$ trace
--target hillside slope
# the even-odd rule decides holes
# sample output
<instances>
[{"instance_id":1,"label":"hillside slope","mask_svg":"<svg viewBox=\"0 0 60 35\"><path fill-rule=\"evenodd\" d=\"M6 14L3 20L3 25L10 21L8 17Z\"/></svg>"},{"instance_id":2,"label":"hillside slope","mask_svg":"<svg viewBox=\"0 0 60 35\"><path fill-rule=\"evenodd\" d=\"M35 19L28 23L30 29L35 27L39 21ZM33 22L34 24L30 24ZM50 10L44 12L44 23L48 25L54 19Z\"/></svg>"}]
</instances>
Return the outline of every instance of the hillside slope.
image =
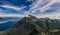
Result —
<instances>
[{"instance_id":1,"label":"hillside slope","mask_svg":"<svg viewBox=\"0 0 60 35\"><path fill-rule=\"evenodd\" d=\"M31 17L25 17L21 20L19 21L11 28L9 33L7 34L9 35L50 35L54 34L54 35L58 33L54 33L56 32L59 32L60 30L60 22L59 24L58 20L54 19L53 21L53 19L45 18L41 18L39 19L33 16L29 16ZM49 34L47 34L47 33L48 33ZM59 35L60 34L58 34L58 35Z\"/></svg>"}]
</instances>

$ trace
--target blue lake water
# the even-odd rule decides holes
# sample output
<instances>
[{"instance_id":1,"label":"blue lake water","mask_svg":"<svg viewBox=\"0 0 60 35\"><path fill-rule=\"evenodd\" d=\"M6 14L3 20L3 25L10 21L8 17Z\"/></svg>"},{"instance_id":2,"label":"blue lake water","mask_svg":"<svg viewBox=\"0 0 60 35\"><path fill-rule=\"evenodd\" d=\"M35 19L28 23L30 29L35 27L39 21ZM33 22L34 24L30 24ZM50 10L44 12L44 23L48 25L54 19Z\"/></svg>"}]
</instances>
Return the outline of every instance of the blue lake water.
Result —
<instances>
[{"instance_id":1,"label":"blue lake water","mask_svg":"<svg viewBox=\"0 0 60 35\"><path fill-rule=\"evenodd\" d=\"M0 31L3 31L9 28L15 24L15 22L11 21L1 24L0 25Z\"/></svg>"}]
</instances>

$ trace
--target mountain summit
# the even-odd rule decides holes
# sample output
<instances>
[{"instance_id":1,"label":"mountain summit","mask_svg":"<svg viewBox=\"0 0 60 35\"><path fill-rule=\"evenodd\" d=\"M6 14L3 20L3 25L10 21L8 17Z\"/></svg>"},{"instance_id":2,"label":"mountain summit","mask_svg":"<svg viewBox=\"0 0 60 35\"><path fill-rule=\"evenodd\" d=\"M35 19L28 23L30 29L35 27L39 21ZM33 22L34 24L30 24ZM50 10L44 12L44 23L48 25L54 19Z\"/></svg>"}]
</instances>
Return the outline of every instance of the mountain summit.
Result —
<instances>
[{"instance_id":1,"label":"mountain summit","mask_svg":"<svg viewBox=\"0 0 60 35\"><path fill-rule=\"evenodd\" d=\"M47 18L41 18L39 19L35 17L30 15L30 17L25 17L21 20L18 21L9 31L8 35L9 35L50 35L55 34L53 35L58 34L54 32L59 32L60 30L60 25L58 21L59 20L55 20ZM56 23L57 23L57 24L56 25ZM49 34L47 34L47 33L48 33Z\"/></svg>"}]
</instances>

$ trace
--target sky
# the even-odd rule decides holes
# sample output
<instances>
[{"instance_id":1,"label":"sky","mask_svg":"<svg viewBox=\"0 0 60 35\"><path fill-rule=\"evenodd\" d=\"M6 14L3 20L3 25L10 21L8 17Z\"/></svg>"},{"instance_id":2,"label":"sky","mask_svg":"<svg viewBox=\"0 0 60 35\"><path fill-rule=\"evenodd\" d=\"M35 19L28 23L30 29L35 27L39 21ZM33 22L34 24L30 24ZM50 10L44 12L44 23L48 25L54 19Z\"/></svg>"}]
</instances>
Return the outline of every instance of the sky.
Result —
<instances>
[{"instance_id":1,"label":"sky","mask_svg":"<svg viewBox=\"0 0 60 35\"><path fill-rule=\"evenodd\" d=\"M10 17L16 16L14 17L18 16L16 17L22 17L30 15L36 16L38 18L43 18L48 17L52 19L60 19L60 0L0 0L0 17L7 17L5 16Z\"/></svg>"}]
</instances>

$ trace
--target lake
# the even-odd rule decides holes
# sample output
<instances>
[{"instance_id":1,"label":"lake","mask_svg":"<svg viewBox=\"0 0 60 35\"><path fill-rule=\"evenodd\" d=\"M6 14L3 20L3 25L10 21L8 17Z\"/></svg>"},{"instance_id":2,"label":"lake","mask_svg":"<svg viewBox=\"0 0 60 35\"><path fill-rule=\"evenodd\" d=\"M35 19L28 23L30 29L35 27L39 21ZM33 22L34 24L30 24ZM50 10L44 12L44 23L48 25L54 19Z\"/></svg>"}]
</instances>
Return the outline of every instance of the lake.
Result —
<instances>
[{"instance_id":1,"label":"lake","mask_svg":"<svg viewBox=\"0 0 60 35\"><path fill-rule=\"evenodd\" d=\"M8 22L0 24L0 31L3 31L9 28L15 24L17 22L9 21Z\"/></svg>"}]
</instances>

